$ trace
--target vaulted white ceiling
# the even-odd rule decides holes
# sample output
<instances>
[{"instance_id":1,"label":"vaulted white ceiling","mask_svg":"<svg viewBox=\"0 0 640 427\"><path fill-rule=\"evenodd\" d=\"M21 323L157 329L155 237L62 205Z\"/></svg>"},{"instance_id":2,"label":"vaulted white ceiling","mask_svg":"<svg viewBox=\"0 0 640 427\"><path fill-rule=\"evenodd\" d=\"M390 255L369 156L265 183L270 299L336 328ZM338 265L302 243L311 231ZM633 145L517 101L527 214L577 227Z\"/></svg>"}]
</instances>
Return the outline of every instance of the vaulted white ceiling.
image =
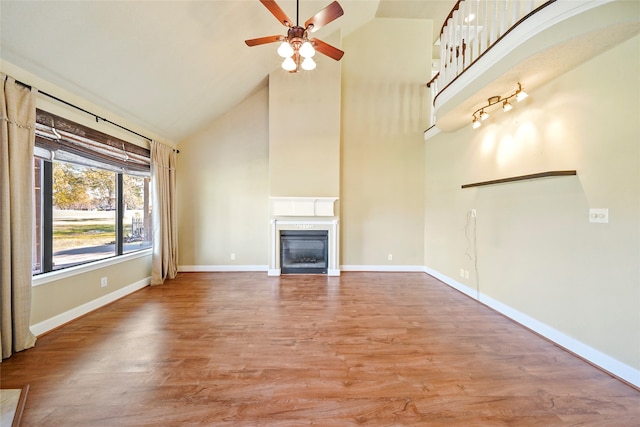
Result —
<instances>
[{"instance_id":1,"label":"vaulted white ceiling","mask_svg":"<svg viewBox=\"0 0 640 427\"><path fill-rule=\"evenodd\" d=\"M281 64L274 44L249 48L244 43L245 39L286 33L285 29L258 0L170 1L21 1L1 0L0 5L0 54L1 58L155 133L177 142L228 110L267 83L267 75ZM339 0L346 14L313 35L322 39L338 31L344 37L375 17L434 19L434 31L439 31L441 23L455 3L451 0ZM303 22L327 5L331 0L300 0L299 19ZM296 1L282 0L277 3L291 19L296 20ZM318 67L330 58L319 56Z\"/></svg>"}]
</instances>

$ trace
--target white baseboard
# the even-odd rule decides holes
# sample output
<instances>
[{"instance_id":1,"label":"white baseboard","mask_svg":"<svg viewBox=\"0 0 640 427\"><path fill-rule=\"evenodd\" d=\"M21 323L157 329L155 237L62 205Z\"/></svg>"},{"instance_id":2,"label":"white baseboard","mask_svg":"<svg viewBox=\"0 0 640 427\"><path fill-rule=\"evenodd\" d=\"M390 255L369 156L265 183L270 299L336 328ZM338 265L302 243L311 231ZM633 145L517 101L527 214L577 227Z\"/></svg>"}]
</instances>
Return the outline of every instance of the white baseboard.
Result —
<instances>
[{"instance_id":1,"label":"white baseboard","mask_svg":"<svg viewBox=\"0 0 640 427\"><path fill-rule=\"evenodd\" d=\"M281 269L268 269L268 276L280 276L281 274Z\"/></svg>"},{"instance_id":2,"label":"white baseboard","mask_svg":"<svg viewBox=\"0 0 640 427\"><path fill-rule=\"evenodd\" d=\"M181 265L177 268L179 272L268 272L268 265Z\"/></svg>"},{"instance_id":3,"label":"white baseboard","mask_svg":"<svg viewBox=\"0 0 640 427\"><path fill-rule=\"evenodd\" d=\"M271 269L266 265L181 265L177 268L179 272L267 272L269 276L280 276L280 269ZM327 273L330 276L340 276L341 271L380 272L425 272L424 266L402 265L344 265L339 269L329 269Z\"/></svg>"},{"instance_id":4,"label":"white baseboard","mask_svg":"<svg viewBox=\"0 0 640 427\"><path fill-rule=\"evenodd\" d=\"M425 270L424 266L400 265L341 265L341 271L362 272L424 272Z\"/></svg>"},{"instance_id":5,"label":"white baseboard","mask_svg":"<svg viewBox=\"0 0 640 427\"><path fill-rule=\"evenodd\" d=\"M608 372L640 388L640 370L634 368L555 329L550 326L512 308L453 279L427 267L424 267L424 272L436 278L444 283L493 309L546 338L560 346Z\"/></svg>"},{"instance_id":6,"label":"white baseboard","mask_svg":"<svg viewBox=\"0 0 640 427\"><path fill-rule=\"evenodd\" d=\"M150 285L151 277L146 278L126 286L108 294L93 300L60 314L38 323L30 326L32 333L37 336L41 335L65 324L86 314L145 287Z\"/></svg>"}]
</instances>

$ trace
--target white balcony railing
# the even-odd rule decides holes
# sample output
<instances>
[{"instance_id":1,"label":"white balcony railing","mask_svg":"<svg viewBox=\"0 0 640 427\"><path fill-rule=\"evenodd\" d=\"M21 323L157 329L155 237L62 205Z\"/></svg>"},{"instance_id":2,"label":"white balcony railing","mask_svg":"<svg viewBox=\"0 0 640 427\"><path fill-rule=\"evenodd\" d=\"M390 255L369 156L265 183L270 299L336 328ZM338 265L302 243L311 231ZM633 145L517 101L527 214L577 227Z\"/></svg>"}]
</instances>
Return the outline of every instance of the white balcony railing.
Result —
<instances>
[{"instance_id":1,"label":"white balcony railing","mask_svg":"<svg viewBox=\"0 0 640 427\"><path fill-rule=\"evenodd\" d=\"M477 60L482 54L488 50L503 36L535 10L540 7L556 0L458 0L443 25L440 35L440 61L439 70L427 85L431 91L431 104L433 107L437 95ZM435 112L432 107L430 126L435 125Z\"/></svg>"}]
</instances>

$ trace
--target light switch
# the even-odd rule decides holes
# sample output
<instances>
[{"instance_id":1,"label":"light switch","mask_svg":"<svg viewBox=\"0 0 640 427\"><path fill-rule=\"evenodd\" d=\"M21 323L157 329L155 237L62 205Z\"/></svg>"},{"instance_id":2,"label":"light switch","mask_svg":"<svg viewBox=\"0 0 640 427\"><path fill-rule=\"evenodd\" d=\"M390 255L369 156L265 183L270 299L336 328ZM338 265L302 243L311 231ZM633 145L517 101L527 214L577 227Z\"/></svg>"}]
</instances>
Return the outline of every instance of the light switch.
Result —
<instances>
[{"instance_id":1,"label":"light switch","mask_svg":"<svg viewBox=\"0 0 640 427\"><path fill-rule=\"evenodd\" d=\"M592 223L608 223L609 221L608 209L598 208L593 208L589 209L589 221Z\"/></svg>"}]
</instances>

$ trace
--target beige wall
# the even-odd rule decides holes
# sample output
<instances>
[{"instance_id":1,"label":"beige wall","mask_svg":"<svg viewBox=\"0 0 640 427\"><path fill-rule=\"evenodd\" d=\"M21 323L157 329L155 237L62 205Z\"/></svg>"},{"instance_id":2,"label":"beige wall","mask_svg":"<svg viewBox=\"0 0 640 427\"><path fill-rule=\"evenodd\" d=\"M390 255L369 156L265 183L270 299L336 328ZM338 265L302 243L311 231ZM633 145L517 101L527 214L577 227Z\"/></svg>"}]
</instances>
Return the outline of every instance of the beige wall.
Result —
<instances>
[{"instance_id":1,"label":"beige wall","mask_svg":"<svg viewBox=\"0 0 640 427\"><path fill-rule=\"evenodd\" d=\"M637 369L640 365L640 135L638 128L640 108L640 38L635 37L531 93L528 99L506 115L499 110L479 129L474 131L468 126L454 133L443 133L426 142L425 261L426 266ZM578 177L561 177L461 190L460 184L546 171L575 168ZM589 224L588 208L609 208L609 224ZM469 209L477 209L477 223L468 217ZM459 278L460 268L470 271L469 279Z\"/></svg>"},{"instance_id":2,"label":"beige wall","mask_svg":"<svg viewBox=\"0 0 640 427\"><path fill-rule=\"evenodd\" d=\"M247 265L267 265L269 220L268 213L268 163L269 159L268 140L268 88L264 87L227 113L212 122L199 132L180 143L177 167L179 262L179 266ZM230 259L233 252L235 260Z\"/></svg>"},{"instance_id":3,"label":"beige wall","mask_svg":"<svg viewBox=\"0 0 640 427\"><path fill-rule=\"evenodd\" d=\"M423 265L424 149L423 133L428 119L428 95L424 84L430 73L431 43L431 21L395 19L376 19L344 39L343 46L347 53L343 59L342 96L342 219L342 265L353 266ZM392 260L388 261L388 254L392 254Z\"/></svg>"},{"instance_id":4,"label":"beige wall","mask_svg":"<svg viewBox=\"0 0 640 427\"><path fill-rule=\"evenodd\" d=\"M140 281L148 281L151 269L151 254L142 257L101 268L77 274L37 286L33 288L32 299L31 324L34 325L45 321L98 299ZM101 287L101 280L104 276L108 279L107 287Z\"/></svg>"},{"instance_id":5,"label":"beige wall","mask_svg":"<svg viewBox=\"0 0 640 427\"><path fill-rule=\"evenodd\" d=\"M269 88L248 99L224 116L181 143L178 160L179 226L179 264L187 269L266 265L268 261L268 196L340 196L342 264L380 266L423 266L424 167L423 160L424 143L422 134L428 117L428 96L424 82L429 73L431 21L378 19L345 39L345 55L340 64L326 58L319 58L317 69L310 73L291 74L276 70L270 75ZM412 49L403 48L407 39L412 39ZM328 37L327 42L340 46L339 41ZM302 167L299 159L313 159ZM387 261L390 252L394 260Z\"/></svg>"},{"instance_id":6,"label":"beige wall","mask_svg":"<svg viewBox=\"0 0 640 427\"><path fill-rule=\"evenodd\" d=\"M332 197L339 196L340 178L340 63L318 53L315 57L317 68L310 72L289 73L281 69L274 70L269 77L269 172L270 196L295 197L315 196ZM324 40L340 49L340 40L337 34Z\"/></svg>"}]
</instances>

